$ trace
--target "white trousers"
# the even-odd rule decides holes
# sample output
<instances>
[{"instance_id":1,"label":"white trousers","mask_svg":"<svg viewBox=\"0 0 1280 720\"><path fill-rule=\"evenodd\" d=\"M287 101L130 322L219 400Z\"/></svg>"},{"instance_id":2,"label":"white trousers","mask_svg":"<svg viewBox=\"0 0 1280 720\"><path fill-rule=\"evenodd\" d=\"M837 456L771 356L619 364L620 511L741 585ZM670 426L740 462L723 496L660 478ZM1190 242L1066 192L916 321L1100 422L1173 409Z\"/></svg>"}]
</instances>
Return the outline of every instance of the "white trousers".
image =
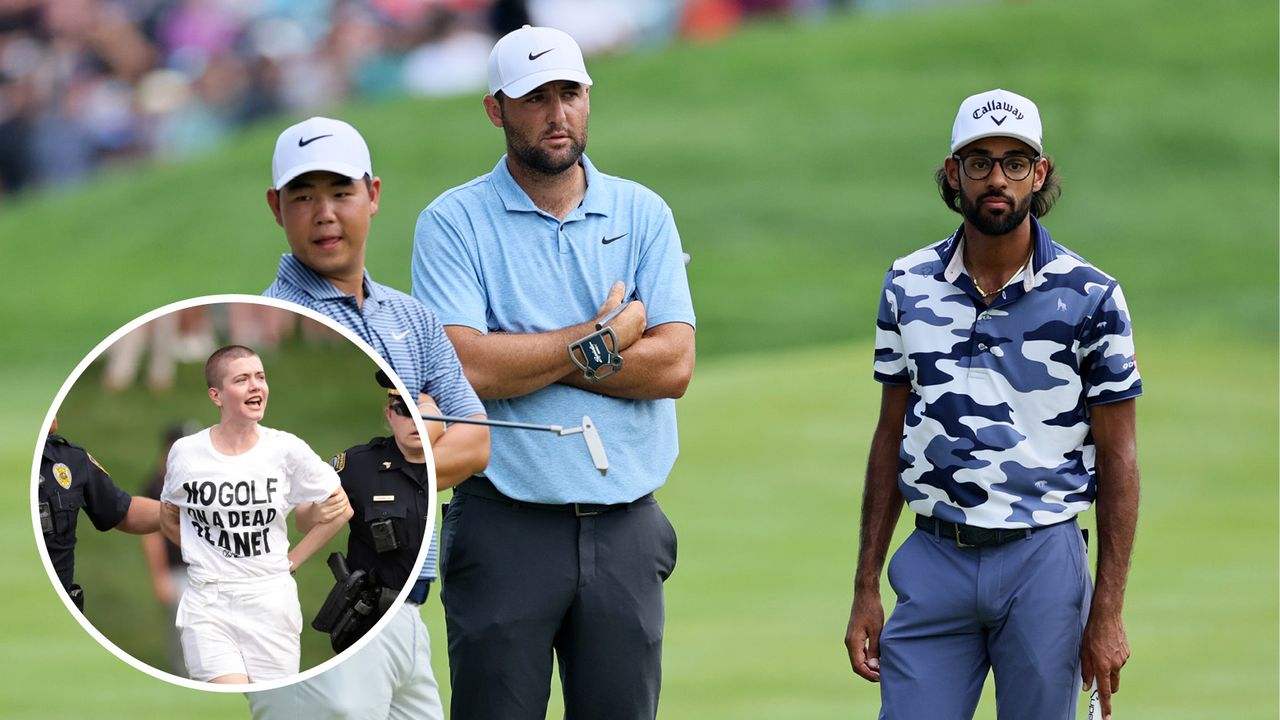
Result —
<instances>
[{"instance_id":1,"label":"white trousers","mask_svg":"<svg viewBox=\"0 0 1280 720\"><path fill-rule=\"evenodd\" d=\"M444 720L444 714L437 683L431 668L430 638L418 606L406 602L379 635L336 667L305 681L278 689L246 693L254 720L407 720Z\"/></svg>"}]
</instances>

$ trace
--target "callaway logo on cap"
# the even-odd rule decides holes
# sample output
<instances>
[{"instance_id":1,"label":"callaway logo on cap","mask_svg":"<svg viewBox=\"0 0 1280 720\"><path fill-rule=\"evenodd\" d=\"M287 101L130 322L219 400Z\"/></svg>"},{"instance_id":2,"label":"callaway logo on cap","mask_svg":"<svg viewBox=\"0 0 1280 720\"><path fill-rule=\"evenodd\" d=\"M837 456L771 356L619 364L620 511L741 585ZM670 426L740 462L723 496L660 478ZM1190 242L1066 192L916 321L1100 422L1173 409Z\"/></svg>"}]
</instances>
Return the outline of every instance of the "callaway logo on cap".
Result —
<instances>
[{"instance_id":1,"label":"callaway logo on cap","mask_svg":"<svg viewBox=\"0 0 1280 720\"><path fill-rule=\"evenodd\" d=\"M497 42L491 52L488 63L488 82L490 95L501 91L509 98L520 98L544 83L558 80L567 80L589 86L593 83L586 71L581 49L571 36L557 29L545 27L533 27L527 25L506 35Z\"/></svg>"},{"instance_id":2,"label":"callaway logo on cap","mask_svg":"<svg viewBox=\"0 0 1280 720\"><path fill-rule=\"evenodd\" d=\"M968 97L962 102L953 125L951 140L951 152L954 153L971 142L988 137L1010 137L1023 141L1033 148L1037 154L1042 153L1042 127L1038 109L1034 103L1025 97L1000 89L996 89Z\"/></svg>"},{"instance_id":3,"label":"callaway logo on cap","mask_svg":"<svg viewBox=\"0 0 1280 720\"><path fill-rule=\"evenodd\" d=\"M277 141L272 163L273 185L276 190L281 190L296 177L312 171L327 171L358 179L368 175L372 176L370 153L362 136L349 123L325 117L313 117L283 130Z\"/></svg>"}]
</instances>

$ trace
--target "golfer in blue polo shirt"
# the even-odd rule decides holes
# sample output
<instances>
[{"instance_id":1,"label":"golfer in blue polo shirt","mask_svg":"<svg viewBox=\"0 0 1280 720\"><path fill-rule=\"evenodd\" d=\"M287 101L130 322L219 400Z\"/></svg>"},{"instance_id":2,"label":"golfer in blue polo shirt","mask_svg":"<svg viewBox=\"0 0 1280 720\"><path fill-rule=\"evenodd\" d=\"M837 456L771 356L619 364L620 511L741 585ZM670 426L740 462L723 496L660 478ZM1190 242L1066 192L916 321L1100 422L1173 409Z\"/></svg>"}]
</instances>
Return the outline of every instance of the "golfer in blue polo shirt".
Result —
<instances>
[{"instance_id":1,"label":"golfer in blue polo shirt","mask_svg":"<svg viewBox=\"0 0 1280 720\"><path fill-rule=\"evenodd\" d=\"M945 203L965 218L955 234L896 261L886 276L877 320L875 376L884 386L880 417L872 442L863 502L860 555L846 643L854 672L881 685L882 719L971 718L989 669L995 676L998 717L1004 720L1074 718L1080 688L1095 684L1106 717L1129 653L1121 613L1136 524L1139 486L1135 439L1135 399L1142 392L1125 298L1117 281L1054 241L1038 220L1049 212L1060 190L1052 159L1043 154L1040 112L1029 99L1000 89L971 96L962 103L953 127L951 152L936 177ZM886 624L878 589L887 549L904 500L917 529L893 555L887 574L899 601ZM1096 589L1090 579L1087 546L1075 518L1096 503L1099 536Z\"/></svg>"},{"instance_id":2,"label":"golfer in blue polo shirt","mask_svg":"<svg viewBox=\"0 0 1280 720\"><path fill-rule=\"evenodd\" d=\"M282 256L276 278L264 295L286 300L331 317L365 341L389 363L408 389L427 394L445 415L483 418L484 409L462 372L459 361L436 315L410 296L372 281L364 265L370 221L377 212L382 180L372 174L369 150L363 138L349 123L316 116L286 129L278 138L273 159L273 186L267 190L267 202L278 224L283 227L291 252ZM310 679L281 689L248 695L255 719L341 717L348 720L402 717L443 720L443 710L431 665L429 635L418 610L436 576L436 539L431 528L429 553L406 603L383 632L340 665ZM449 488L485 467L488 457L488 428L457 423L431 444L438 489Z\"/></svg>"},{"instance_id":3,"label":"golfer in blue polo shirt","mask_svg":"<svg viewBox=\"0 0 1280 720\"><path fill-rule=\"evenodd\" d=\"M651 493L662 486L677 456L675 401L687 388L694 364L694 319L680 242L670 210L658 196L641 185L600 173L585 155L591 83L575 40L559 30L526 26L500 39L490 55L486 116L505 133L507 152L492 172L442 194L417 220L412 274L414 296L435 309L491 419L578 425L586 414L598 425L609 459L608 476L599 473L582 447L539 434L496 431L486 474L458 485L443 519L441 569L452 680L451 717L455 720L545 718L554 653L560 664L566 718L654 718L658 704L664 619L662 583L674 568L677 538Z\"/></svg>"}]
</instances>

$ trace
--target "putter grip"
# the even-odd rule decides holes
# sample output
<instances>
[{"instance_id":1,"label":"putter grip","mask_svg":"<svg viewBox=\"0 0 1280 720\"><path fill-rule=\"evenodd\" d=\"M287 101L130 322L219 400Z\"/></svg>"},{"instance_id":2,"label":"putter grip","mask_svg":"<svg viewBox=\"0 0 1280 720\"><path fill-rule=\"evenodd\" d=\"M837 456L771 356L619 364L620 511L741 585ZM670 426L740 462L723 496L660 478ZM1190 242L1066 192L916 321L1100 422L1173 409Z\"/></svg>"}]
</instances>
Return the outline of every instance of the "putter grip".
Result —
<instances>
[{"instance_id":1,"label":"putter grip","mask_svg":"<svg viewBox=\"0 0 1280 720\"><path fill-rule=\"evenodd\" d=\"M622 303L616 308L595 324L595 328L597 331L601 330L627 307L630 301Z\"/></svg>"}]
</instances>

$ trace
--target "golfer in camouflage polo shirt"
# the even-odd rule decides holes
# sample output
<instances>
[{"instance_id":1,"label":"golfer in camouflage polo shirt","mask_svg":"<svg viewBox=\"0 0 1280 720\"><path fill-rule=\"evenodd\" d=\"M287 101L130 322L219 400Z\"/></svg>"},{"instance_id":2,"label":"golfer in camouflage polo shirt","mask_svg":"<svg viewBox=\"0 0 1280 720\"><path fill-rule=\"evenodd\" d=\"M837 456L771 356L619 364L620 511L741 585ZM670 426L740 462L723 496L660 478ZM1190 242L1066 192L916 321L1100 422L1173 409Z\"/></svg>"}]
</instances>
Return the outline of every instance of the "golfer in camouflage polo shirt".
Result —
<instances>
[{"instance_id":1,"label":"golfer in camouflage polo shirt","mask_svg":"<svg viewBox=\"0 0 1280 720\"><path fill-rule=\"evenodd\" d=\"M998 716L1003 720L1074 718L1079 687L1096 683L1105 717L1129 651L1120 615L1139 504L1134 400L1141 392L1125 299L1116 281L1051 239L1037 218L1048 213L1059 190L1052 160L1042 154L1040 113L1030 100L999 89L965 99L953 127L951 153L936 176L945 201L965 219L954 235L896 261L886 276L877 322L875 374L884 389L867 472L855 593L846 640L854 672L881 685L882 718L971 718L989 670L995 675ZM886 624L878 586L886 554L904 500L917 528L894 555L887 572L898 602ZM1096 503L1100 539L1096 590L1090 578L1086 543L1075 517Z\"/></svg>"}]
</instances>

